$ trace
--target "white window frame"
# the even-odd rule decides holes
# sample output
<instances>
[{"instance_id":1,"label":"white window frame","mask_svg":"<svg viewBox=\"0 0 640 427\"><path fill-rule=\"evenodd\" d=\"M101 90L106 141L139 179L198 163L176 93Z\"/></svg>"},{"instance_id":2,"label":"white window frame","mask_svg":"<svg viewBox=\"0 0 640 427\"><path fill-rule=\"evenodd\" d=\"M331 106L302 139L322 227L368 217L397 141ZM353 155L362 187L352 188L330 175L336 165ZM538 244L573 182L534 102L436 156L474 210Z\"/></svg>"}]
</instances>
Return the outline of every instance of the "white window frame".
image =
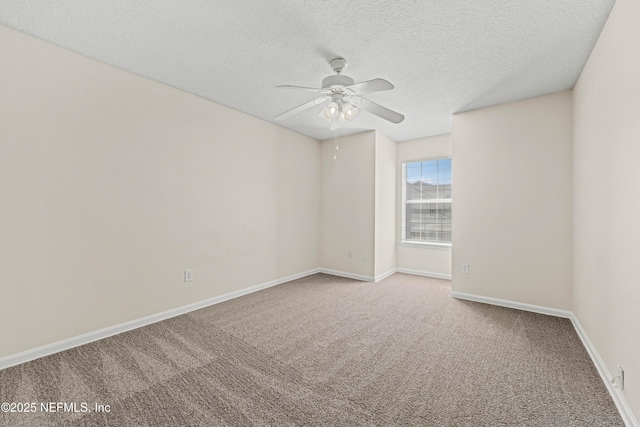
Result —
<instances>
[{"instance_id":1,"label":"white window frame","mask_svg":"<svg viewBox=\"0 0 640 427\"><path fill-rule=\"evenodd\" d=\"M407 164L452 159L452 157L449 156L445 157L440 157L431 159L407 161L402 163L402 181L401 214L401 246L415 247L432 248L437 249L450 250L452 246L451 242L422 241L412 240L407 240L406 237L406 180L406 172ZM428 199L430 203L452 203L452 199Z\"/></svg>"}]
</instances>

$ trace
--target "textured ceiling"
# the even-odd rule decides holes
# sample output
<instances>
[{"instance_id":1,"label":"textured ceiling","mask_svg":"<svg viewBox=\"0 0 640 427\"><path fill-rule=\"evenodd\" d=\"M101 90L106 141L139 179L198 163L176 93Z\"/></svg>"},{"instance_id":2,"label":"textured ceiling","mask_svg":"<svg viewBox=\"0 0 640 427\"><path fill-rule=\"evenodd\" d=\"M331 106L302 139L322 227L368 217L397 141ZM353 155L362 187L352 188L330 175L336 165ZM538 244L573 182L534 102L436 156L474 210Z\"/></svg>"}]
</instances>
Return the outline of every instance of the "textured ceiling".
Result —
<instances>
[{"instance_id":1,"label":"textured ceiling","mask_svg":"<svg viewBox=\"0 0 640 427\"><path fill-rule=\"evenodd\" d=\"M142 0L1 0L0 23L109 64L167 84L268 121L276 115L316 97L313 93L276 89L275 85L286 84L319 87L321 79L333 73L327 61L340 55L350 62L343 74L353 77L356 82L381 77L396 85L393 91L373 93L366 98L405 114L405 121L395 125L363 112L339 133L343 135L375 128L398 141L450 132L452 113L573 88L612 7L615 0L338 0ZM332 131L318 115L322 105L278 123L319 140L332 137Z\"/></svg>"}]
</instances>

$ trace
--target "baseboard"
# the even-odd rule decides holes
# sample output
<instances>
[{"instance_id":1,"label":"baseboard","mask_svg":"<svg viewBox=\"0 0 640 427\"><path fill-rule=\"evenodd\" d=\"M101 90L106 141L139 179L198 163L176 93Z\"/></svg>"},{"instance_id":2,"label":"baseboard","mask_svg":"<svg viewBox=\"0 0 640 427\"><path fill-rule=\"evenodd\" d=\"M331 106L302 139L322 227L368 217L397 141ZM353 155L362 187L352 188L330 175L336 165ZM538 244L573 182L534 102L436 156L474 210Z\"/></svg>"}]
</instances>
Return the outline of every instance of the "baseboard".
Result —
<instances>
[{"instance_id":1,"label":"baseboard","mask_svg":"<svg viewBox=\"0 0 640 427\"><path fill-rule=\"evenodd\" d=\"M583 328L573 312L570 318L575 329L582 342L593 362L616 406L624 422L627 427L640 427L638 421L631 410L621 390L613 386L610 379L613 377Z\"/></svg>"},{"instance_id":2,"label":"baseboard","mask_svg":"<svg viewBox=\"0 0 640 427\"><path fill-rule=\"evenodd\" d=\"M397 272L437 278L451 279L451 276L435 273L424 272L416 270L399 269L393 268L381 274L374 277L354 274L346 272L322 268L320 268L319 272L336 276L354 279L357 280L373 282L377 283Z\"/></svg>"},{"instance_id":3,"label":"baseboard","mask_svg":"<svg viewBox=\"0 0 640 427\"><path fill-rule=\"evenodd\" d=\"M437 273L418 270L410 269L398 268L395 270L399 273L402 273L421 276L451 280L452 276L449 274Z\"/></svg>"},{"instance_id":4,"label":"baseboard","mask_svg":"<svg viewBox=\"0 0 640 427\"><path fill-rule=\"evenodd\" d=\"M362 281L373 282L375 281L375 278L371 276L367 276L350 273L341 271L323 268L318 268L317 272L336 276L341 277L353 279Z\"/></svg>"},{"instance_id":5,"label":"baseboard","mask_svg":"<svg viewBox=\"0 0 640 427\"><path fill-rule=\"evenodd\" d=\"M0 370L46 356L76 347L111 336L138 328L209 306L294 280L318 273L320 269L313 269L260 284L229 293L204 300L159 313L94 331L25 351L0 358Z\"/></svg>"},{"instance_id":6,"label":"baseboard","mask_svg":"<svg viewBox=\"0 0 640 427\"><path fill-rule=\"evenodd\" d=\"M361 275L340 271L323 268L319 268L317 272L341 277L364 281L374 282L378 282L392 275L397 272L402 273L442 279L451 280L451 275L409 269L393 268L384 273L374 277Z\"/></svg>"},{"instance_id":7,"label":"baseboard","mask_svg":"<svg viewBox=\"0 0 640 427\"><path fill-rule=\"evenodd\" d=\"M565 318L570 319L576 331L593 362L620 414L627 427L640 427L622 392L611 383L612 376L593 345L574 313L570 311L556 309L494 298L459 292L451 291L450 295L455 298L505 307Z\"/></svg>"},{"instance_id":8,"label":"baseboard","mask_svg":"<svg viewBox=\"0 0 640 427\"><path fill-rule=\"evenodd\" d=\"M393 268L389 270L388 271L377 276L375 276L374 282L376 283L394 274L398 270L395 268Z\"/></svg>"},{"instance_id":9,"label":"baseboard","mask_svg":"<svg viewBox=\"0 0 640 427\"><path fill-rule=\"evenodd\" d=\"M451 291L450 296L454 298L483 303L521 310L526 311L570 319L573 314L570 311L540 306L523 303L495 298L482 296L460 292Z\"/></svg>"}]
</instances>

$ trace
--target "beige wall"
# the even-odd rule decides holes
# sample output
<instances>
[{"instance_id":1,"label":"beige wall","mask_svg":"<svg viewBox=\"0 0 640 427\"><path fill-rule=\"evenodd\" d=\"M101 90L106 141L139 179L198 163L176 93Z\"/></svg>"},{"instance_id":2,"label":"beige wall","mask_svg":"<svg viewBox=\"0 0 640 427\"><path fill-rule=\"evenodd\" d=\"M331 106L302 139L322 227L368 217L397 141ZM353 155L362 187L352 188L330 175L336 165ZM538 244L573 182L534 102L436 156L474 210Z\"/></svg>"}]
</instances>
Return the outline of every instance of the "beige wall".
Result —
<instances>
[{"instance_id":1,"label":"beige wall","mask_svg":"<svg viewBox=\"0 0 640 427\"><path fill-rule=\"evenodd\" d=\"M375 202L375 132L371 131L339 138L339 150L334 161L334 139L322 141L320 153L321 175L320 229L320 267L370 279L374 277ZM363 260L363 255L366 251L369 260ZM349 251L353 251L351 260L347 256Z\"/></svg>"},{"instance_id":2,"label":"beige wall","mask_svg":"<svg viewBox=\"0 0 640 427\"><path fill-rule=\"evenodd\" d=\"M560 309L571 309L572 173L572 105L570 92L555 94L453 115L453 183L455 190L453 198L453 291ZM461 274L460 268L463 263L470 264L470 274Z\"/></svg>"},{"instance_id":3,"label":"beige wall","mask_svg":"<svg viewBox=\"0 0 640 427\"><path fill-rule=\"evenodd\" d=\"M375 135L375 247L374 276L377 278L396 268L396 142L376 130Z\"/></svg>"},{"instance_id":4,"label":"beige wall","mask_svg":"<svg viewBox=\"0 0 640 427\"><path fill-rule=\"evenodd\" d=\"M318 267L319 261L318 245L308 243L319 241L319 142L191 95L86 58L0 26L0 49L2 53L0 118L0 357ZM184 269L194 269L194 282L183 283Z\"/></svg>"},{"instance_id":5,"label":"beige wall","mask_svg":"<svg viewBox=\"0 0 640 427\"><path fill-rule=\"evenodd\" d=\"M441 135L397 143L397 167L396 176L397 186L396 209L397 221L396 232L398 237L397 244L397 268L440 277L451 277L451 247L433 247L405 244L401 244L402 234L402 164L408 162L437 159L451 157L451 134ZM453 197L455 197L455 188L453 188ZM456 167L454 160L452 168Z\"/></svg>"},{"instance_id":6,"label":"beige wall","mask_svg":"<svg viewBox=\"0 0 640 427\"><path fill-rule=\"evenodd\" d=\"M574 228L573 249L574 255L573 310L612 375L617 375L617 365L624 367L626 380L623 395L638 419L640 419L640 296L640 164L640 48L640 3L636 0L617 0L612 12L574 90Z\"/></svg>"}]
</instances>

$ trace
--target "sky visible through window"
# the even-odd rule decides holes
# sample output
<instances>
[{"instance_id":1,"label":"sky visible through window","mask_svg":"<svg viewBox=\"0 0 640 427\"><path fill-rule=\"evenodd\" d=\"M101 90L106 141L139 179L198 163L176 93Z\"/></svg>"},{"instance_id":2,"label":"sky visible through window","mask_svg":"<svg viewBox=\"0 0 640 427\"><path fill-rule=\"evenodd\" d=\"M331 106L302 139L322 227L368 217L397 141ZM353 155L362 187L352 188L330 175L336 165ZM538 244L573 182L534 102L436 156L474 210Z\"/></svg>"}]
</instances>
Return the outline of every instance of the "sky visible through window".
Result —
<instances>
[{"instance_id":1,"label":"sky visible through window","mask_svg":"<svg viewBox=\"0 0 640 427\"><path fill-rule=\"evenodd\" d=\"M451 184L451 158L434 161L428 161L411 163L407 164L406 179L408 183L422 182L434 185L443 184Z\"/></svg>"}]
</instances>

